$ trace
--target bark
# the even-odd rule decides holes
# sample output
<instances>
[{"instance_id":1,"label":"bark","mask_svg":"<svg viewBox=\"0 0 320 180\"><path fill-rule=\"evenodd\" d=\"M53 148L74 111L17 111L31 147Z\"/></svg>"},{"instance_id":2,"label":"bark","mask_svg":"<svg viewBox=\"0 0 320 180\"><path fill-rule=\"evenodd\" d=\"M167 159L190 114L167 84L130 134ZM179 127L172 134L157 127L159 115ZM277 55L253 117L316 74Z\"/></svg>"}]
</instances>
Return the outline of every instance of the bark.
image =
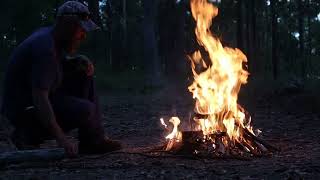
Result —
<instances>
[{"instance_id":1,"label":"bark","mask_svg":"<svg viewBox=\"0 0 320 180\"><path fill-rule=\"evenodd\" d=\"M275 8L276 6L276 0L270 0L271 6L272 25L272 60L273 74L273 78L276 79L278 78L278 56L277 52L278 46L277 48L278 43L277 30L278 23L277 22L277 16Z\"/></svg>"},{"instance_id":2,"label":"bark","mask_svg":"<svg viewBox=\"0 0 320 180\"><path fill-rule=\"evenodd\" d=\"M152 1L148 0L143 0L144 12L143 31L144 29L144 59L146 75L145 80L146 85L154 87L154 86L158 86L161 84L160 79L160 64L158 54L158 50L155 31L155 18L157 3L155 0Z\"/></svg>"},{"instance_id":3,"label":"bark","mask_svg":"<svg viewBox=\"0 0 320 180\"><path fill-rule=\"evenodd\" d=\"M311 28L312 28L311 25L311 16L309 12L307 18L308 35L307 43L308 45L307 50L307 54L306 54L308 58L306 63L307 65L307 69L311 70L311 64L312 48L312 43ZM310 10L311 6L311 0L308 0L308 5L307 3L308 7L308 12L312 11Z\"/></svg>"},{"instance_id":4,"label":"bark","mask_svg":"<svg viewBox=\"0 0 320 180\"><path fill-rule=\"evenodd\" d=\"M251 9L252 13L251 20L252 26L251 24L252 40L252 47L251 60L253 64L251 72L256 71L257 66L258 62L257 61L256 54L259 50L257 46L257 42L256 23L256 15L257 17L256 9L256 5L255 0L251 0Z\"/></svg>"},{"instance_id":5,"label":"bark","mask_svg":"<svg viewBox=\"0 0 320 180\"><path fill-rule=\"evenodd\" d=\"M113 0L108 0L107 2L108 10L107 8L108 13L107 14L108 16L107 21L109 29L108 28L110 43L109 48L111 52L109 60L109 64L112 64L112 70L117 72L125 70L128 68L128 52L126 44L127 29L126 25L124 29L124 19L123 15L126 10L126 1L123 5L123 1ZM128 12L125 12L125 16L126 14Z\"/></svg>"},{"instance_id":6,"label":"bark","mask_svg":"<svg viewBox=\"0 0 320 180\"><path fill-rule=\"evenodd\" d=\"M246 42L247 46L246 51L248 60L248 64L250 71L253 69L253 64L254 64L252 60L252 47L253 49L252 42L252 18L251 18L253 15L252 4L252 0L249 0L245 3L247 3L246 18L247 22L246 23Z\"/></svg>"},{"instance_id":7,"label":"bark","mask_svg":"<svg viewBox=\"0 0 320 180\"><path fill-rule=\"evenodd\" d=\"M107 1L106 7L106 11L104 12L106 17L106 24L107 28L105 30L105 36L107 44L105 52L106 62L108 64L112 67L114 66L113 61L113 53L112 49L113 35L112 26L113 10L113 6L111 1Z\"/></svg>"},{"instance_id":8,"label":"bark","mask_svg":"<svg viewBox=\"0 0 320 180\"><path fill-rule=\"evenodd\" d=\"M238 0L237 5L237 47L242 50L243 50L243 25L242 8L242 0Z\"/></svg>"},{"instance_id":9,"label":"bark","mask_svg":"<svg viewBox=\"0 0 320 180\"><path fill-rule=\"evenodd\" d=\"M99 0L89 0L88 3L88 7L91 14L91 18L101 29L102 25L101 18L100 19L99 10ZM92 41L90 42L92 50L94 55L97 55L98 53L98 47L97 43L99 39L98 34L98 32L92 32ZM93 63L96 63L96 57L93 57L92 59Z\"/></svg>"},{"instance_id":10,"label":"bark","mask_svg":"<svg viewBox=\"0 0 320 180\"><path fill-rule=\"evenodd\" d=\"M88 4L89 10L92 16L92 19L98 26L102 27L102 24L99 11L99 0L88 0Z\"/></svg>"},{"instance_id":11,"label":"bark","mask_svg":"<svg viewBox=\"0 0 320 180\"><path fill-rule=\"evenodd\" d=\"M159 7L158 18L159 16L158 22L159 20L159 33L160 39L159 43L160 49L159 47L161 58L162 64L164 65L164 69L166 74L169 74L171 70L170 56L171 52L170 52L174 47L174 43L171 42L174 40L174 33L172 30L173 23L174 1L166 0L164 0L160 2Z\"/></svg>"},{"instance_id":12,"label":"bark","mask_svg":"<svg viewBox=\"0 0 320 180\"><path fill-rule=\"evenodd\" d=\"M298 12L299 10L298 22L299 40L300 57L301 63L301 72L303 77L305 74L306 69L305 68L306 65L305 60L305 56L304 51L305 53L304 36L304 11L303 4L302 0L298 0Z\"/></svg>"},{"instance_id":13,"label":"bark","mask_svg":"<svg viewBox=\"0 0 320 180\"><path fill-rule=\"evenodd\" d=\"M183 78L185 78L186 69L189 67L188 62L185 57L186 57L185 50L184 52L185 42L185 37L184 33L185 29L184 28L185 24L186 4L185 6L186 1L181 1L176 7L176 19L177 17L176 24L171 28L176 28L176 32L174 35L176 39L175 40L175 51L170 50L172 51L170 52L174 52L171 59L171 64L176 64L174 71L179 75L182 75Z\"/></svg>"},{"instance_id":14,"label":"bark","mask_svg":"<svg viewBox=\"0 0 320 180\"><path fill-rule=\"evenodd\" d=\"M122 5L123 21L123 43L122 41L123 45L123 48L126 49L127 49L127 5L126 0L122 0Z\"/></svg>"},{"instance_id":15,"label":"bark","mask_svg":"<svg viewBox=\"0 0 320 180\"><path fill-rule=\"evenodd\" d=\"M55 0L55 12L54 16L56 19L58 9L60 4L59 1L60 0Z\"/></svg>"},{"instance_id":16,"label":"bark","mask_svg":"<svg viewBox=\"0 0 320 180\"><path fill-rule=\"evenodd\" d=\"M159 27L160 43L161 58L164 65L166 74L172 77L178 77L174 75L180 75L184 74L187 68L184 49L185 49L185 28L184 30L185 22L186 9L188 1L184 0L177 4L175 1L169 0L165 0L160 3L159 9Z\"/></svg>"}]
</instances>

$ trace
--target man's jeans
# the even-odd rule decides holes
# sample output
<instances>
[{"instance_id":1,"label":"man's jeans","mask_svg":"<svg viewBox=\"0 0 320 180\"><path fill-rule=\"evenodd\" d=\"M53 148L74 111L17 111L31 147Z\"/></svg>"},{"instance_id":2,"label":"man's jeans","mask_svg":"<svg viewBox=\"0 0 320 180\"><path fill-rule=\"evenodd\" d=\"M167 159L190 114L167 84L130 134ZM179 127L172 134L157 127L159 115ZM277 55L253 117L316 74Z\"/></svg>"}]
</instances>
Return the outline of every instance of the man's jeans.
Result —
<instances>
[{"instance_id":1,"label":"man's jeans","mask_svg":"<svg viewBox=\"0 0 320 180\"><path fill-rule=\"evenodd\" d=\"M70 73L67 68L64 72L62 85L56 92L49 97L57 122L64 132L67 132L78 127L79 140L85 143L88 142L90 143L101 140L104 136L104 130L101 119L101 114L99 108L98 99L95 90L94 82L92 76L88 76L83 72L74 72ZM49 130L44 127L42 122L36 117L35 109L31 107L21 114L21 116L14 120L13 124L18 132L21 131L25 133L29 142L32 144L40 144L45 139L53 137L49 134Z\"/></svg>"}]
</instances>

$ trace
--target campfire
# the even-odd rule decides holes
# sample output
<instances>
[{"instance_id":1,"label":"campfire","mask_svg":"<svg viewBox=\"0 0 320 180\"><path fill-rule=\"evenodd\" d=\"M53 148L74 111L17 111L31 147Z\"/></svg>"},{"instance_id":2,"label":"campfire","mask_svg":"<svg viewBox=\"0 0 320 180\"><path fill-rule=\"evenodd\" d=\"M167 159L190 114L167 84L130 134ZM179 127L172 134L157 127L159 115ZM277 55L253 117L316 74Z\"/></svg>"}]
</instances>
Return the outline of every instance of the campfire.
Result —
<instances>
[{"instance_id":1,"label":"campfire","mask_svg":"<svg viewBox=\"0 0 320 180\"><path fill-rule=\"evenodd\" d=\"M180 118L176 117L172 117L169 121L173 126L171 133L166 136L167 142L164 148L168 152L186 153L198 155L222 156L226 155L245 156L243 155L256 156L269 154L276 149L272 146L258 137L259 131L254 132L250 115L237 102L241 85L246 84L249 73L244 67L246 67L247 59L243 52L236 48L223 47L220 41L214 36L210 30L212 19L218 15L218 8L205 0L190 0L192 15L196 22L195 33L199 44L205 49L208 54L210 61L209 63L204 60L205 55L198 50L189 56L194 80L188 89L193 95L195 102L193 118L195 126L187 130L179 131ZM169 128L164 119L160 119L162 125L167 129Z\"/></svg>"}]
</instances>

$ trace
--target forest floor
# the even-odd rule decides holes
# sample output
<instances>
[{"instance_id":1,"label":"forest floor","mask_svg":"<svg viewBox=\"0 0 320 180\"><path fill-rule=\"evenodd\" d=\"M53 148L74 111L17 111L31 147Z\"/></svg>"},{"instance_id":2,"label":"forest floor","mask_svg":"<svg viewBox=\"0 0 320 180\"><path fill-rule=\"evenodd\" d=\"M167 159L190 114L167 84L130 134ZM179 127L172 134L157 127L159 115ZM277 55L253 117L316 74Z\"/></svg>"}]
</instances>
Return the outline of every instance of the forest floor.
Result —
<instances>
[{"instance_id":1,"label":"forest floor","mask_svg":"<svg viewBox=\"0 0 320 180\"><path fill-rule=\"evenodd\" d=\"M296 99L306 99L302 93L290 95L262 95L249 102L244 102L244 107L251 113L254 127L262 130L261 137L281 149L279 153L275 153L270 157L262 157L249 160L223 159L189 159L181 157L167 156L152 157L137 153L113 153L96 156L89 156L52 162L29 162L7 165L0 168L0 179L320 179L320 120L317 114L307 110L305 105ZM132 93L108 93L102 96L104 107L105 128L109 136L122 141L125 146L124 152L136 152L137 148L146 149L164 143L164 137L167 133L160 124L159 119L163 116L167 121L170 116L176 115L183 121L187 119L193 108L192 96L185 90L178 88L170 88L150 94ZM2 152L7 147L2 143Z\"/></svg>"}]
</instances>

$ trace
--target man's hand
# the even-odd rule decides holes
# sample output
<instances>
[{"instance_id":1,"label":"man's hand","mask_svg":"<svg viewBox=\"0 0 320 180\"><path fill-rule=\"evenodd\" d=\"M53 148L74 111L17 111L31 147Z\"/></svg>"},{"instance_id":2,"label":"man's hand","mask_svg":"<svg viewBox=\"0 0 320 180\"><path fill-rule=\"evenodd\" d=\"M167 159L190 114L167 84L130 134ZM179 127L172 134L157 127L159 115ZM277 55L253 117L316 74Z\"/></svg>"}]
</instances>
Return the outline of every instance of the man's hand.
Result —
<instances>
[{"instance_id":1,"label":"man's hand","mask_svg":"<svg viewBox=\"0 0 320 180\"><path fill-rule=\"evenodd\" d=\"M78 60L79 62L81 67L83 68L80 68L84 70L81 70L85 72L87 76L93 76L94 74L94 66L92 62L85 56L81 55L78 56Z\"/></svg>"},{"instance_id":2,"label":"man's hand","mask_svg":"<svg viewBox=\"0 0 320 180\"><path fill-rule=\"evenodd\" d=\"M93 63L89 61L88 63L88 67L86 71L87 76L93 76L94 74L94 67Z\"/></svg>"},{"instance_id":3,"label":"man's hand","mask_svg":"<svg viewBox=\"0 0 320 180\"><path fill-rule=\"evenodd\" d=\"M59 125L56 121L54 113L51 104L49 100L48 95L49 94L47 90L43 90L35 88L33 88L33 99L35 107L36 107L38 116L45 128L47 128L51 134L55 137L59 145L63 147L68 157L74 157L77 155L78 149L76 144L67 139L63 131Z\"/></svg>"},{"instance_id":4,"label":"man's hand","mask_svg":"<svg viewBox=\"0 0 320 180\"><path fill-rule=\"evenodd\" d=\"M69 57L67 56L65 61L64 63L64 67L66 72L84 73L88 76L93 76L94 74L94 65L90 60L89 58L83 55L79 55L74 57Z\"/></svg>"},{"instance_id":5,"label":"man's hand","mask_svg":"<svg viewBox=\"0 0 320 180\"><path fill-rule=\"evenodd\" d=\"M78 154L78 148L77 144L73 142L66 138L62 138L64 139L58 140L58 144L62 147L63 147L67 156L71 158L76 157Z\"/></svg>"}]
</instances>

